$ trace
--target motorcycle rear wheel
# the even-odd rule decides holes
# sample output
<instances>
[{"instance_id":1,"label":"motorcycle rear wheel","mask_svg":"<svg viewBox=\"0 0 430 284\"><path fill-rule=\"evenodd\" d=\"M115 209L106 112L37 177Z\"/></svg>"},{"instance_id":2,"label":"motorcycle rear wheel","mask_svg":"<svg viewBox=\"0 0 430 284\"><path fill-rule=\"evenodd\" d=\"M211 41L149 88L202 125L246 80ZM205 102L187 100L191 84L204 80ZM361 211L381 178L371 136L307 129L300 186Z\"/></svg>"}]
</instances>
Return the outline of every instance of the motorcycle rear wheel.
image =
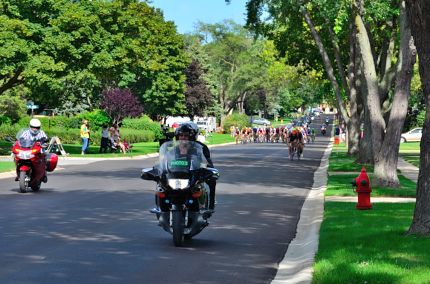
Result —
<instances>
[{"instance_id":1,"label":"motorcycle rear wheel","mask_svg":"<svg viewBox=\"0 0 430 284\"><path fill-rule=\"evenodd\" d=\"M19 176L19 188L21 193L26 193L27 191L29 181L28 174L28 173L24 171L20 171Z\"/></svg>"},{"instance_id":2,"label":"motorcycle rear wheel","mask_svg":"<svg viewBox=\"0 0 430 284\"><path fill-rule=\"evenodd\" d=\"M172 232L173 238L173 242L176 247L178 247L182 246L184 237L184 221L182 211L173 211L172 214L172 226L173 234Z\"/></svg>"}]
</instances>

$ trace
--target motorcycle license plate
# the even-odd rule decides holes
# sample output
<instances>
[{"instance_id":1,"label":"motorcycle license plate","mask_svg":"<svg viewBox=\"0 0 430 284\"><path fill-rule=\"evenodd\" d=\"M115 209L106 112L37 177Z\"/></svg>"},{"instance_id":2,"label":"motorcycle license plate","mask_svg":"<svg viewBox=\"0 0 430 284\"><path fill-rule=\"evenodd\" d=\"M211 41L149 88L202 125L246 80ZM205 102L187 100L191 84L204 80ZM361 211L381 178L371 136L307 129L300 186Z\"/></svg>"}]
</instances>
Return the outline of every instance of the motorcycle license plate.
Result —
<instances>
[{"instance_id":1,"label":"motorcycle license plate","mask_svg":"<svg viewBox=\"0 0 430 284\"><path fill-rule=\"evenodd\" d=\"M33 156L31 151L22 151L18 153L18 157L21 159L31 159L32 157Z\"/></svg>"},{"instance_id":2,"label":"motorcycle license plate","mask_svg":"<svg viewBox=\"0 0 430 284\"><path fill-rule=\"evenodd\" d=\"M170 166L173 167L187 167L189 165L187 160L173 160L170 162Z\"/></svg>"}]
</instances>

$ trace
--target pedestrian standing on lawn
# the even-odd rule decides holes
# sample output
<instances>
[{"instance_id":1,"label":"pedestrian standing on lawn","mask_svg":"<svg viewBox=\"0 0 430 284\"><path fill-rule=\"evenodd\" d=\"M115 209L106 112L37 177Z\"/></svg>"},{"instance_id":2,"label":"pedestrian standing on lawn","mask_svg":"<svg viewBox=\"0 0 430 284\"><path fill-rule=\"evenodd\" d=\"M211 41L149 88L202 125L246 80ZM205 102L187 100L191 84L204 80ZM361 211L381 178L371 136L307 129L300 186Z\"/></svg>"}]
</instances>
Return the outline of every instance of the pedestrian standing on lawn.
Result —
<instances>
[{"instance_id":1,"label":"pedestrian standing on lawn","mask_svg":"<svg viewBox=\"0 0 430 284\"><path fill-rule=\"evenodd\" d=\"M88 120L83 120L83 123L80 128L80 135L82 142L82 150L81 154L83 155L86 154L89 146L90 133Z\"/></svg>"},{"instance_id":2,"label":"pedestrian standing on lawn","mask_svg":"<svg viewBox=\"0 0 430 284\"><path fill-rule=\"evenodd\" d=\"M109 138L109 133L108 124L104 123L102 127L102 131L101 136L102 134L100 148L99 153L106 153L108 148Z\"/></svg>"}]
</instances>

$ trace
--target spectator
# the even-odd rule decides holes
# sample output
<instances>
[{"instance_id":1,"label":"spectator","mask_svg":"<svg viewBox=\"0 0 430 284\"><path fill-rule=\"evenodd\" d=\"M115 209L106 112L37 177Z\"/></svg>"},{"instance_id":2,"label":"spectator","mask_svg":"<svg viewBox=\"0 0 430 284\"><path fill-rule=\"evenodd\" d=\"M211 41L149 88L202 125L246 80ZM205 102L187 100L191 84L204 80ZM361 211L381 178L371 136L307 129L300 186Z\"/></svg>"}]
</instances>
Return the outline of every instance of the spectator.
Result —
<instances>
[{"instance_id":1,"label":"spectator","mask_svg":"<svg viewBox=\"0 0 430 284\"><path fill-rule=\"evenodd\" d=\"M119 138L119 132L118 127L115 123L109 130L110 138L111 142L111 146L114 148Z\"/></svg>"},{"instance_id":2,"label":"spectator","mask_svg":"<svg viewBox=\"0 0 430 284\"><path fill-rule=\"evenodd\" d=\"M110 137L113 149L117 149L119 146L119 148L123 153L124 154L126 153L126 149L124 143L122 143L120 135L120 132L117 124L115 124L109 129Z\"/></svg>"},{"instance_id":3,"label":"spectator","mask_svg":"<svg viewBox=\"0 0 430 284\"><path fill-rule=\"evenodd\" d=\"M88 120L83 120L83 123L80 128L80 135L82 142L82 150L81 154L83 155L86 154L89 146L90 133Z\"/></svg>"},{"instance_id":4,"label":"spectator","mask_svg":"<svg viewBox=\"0 0 430 284\"><path fill-rule=\"evenodd\" d=\"M104 125L103 123L102 130L101 144L100 148L99 153L106 153L107 151L109 140L109 134L108 125L105 123Z\"/></svg>"},{"instance_id":5,"label":"spectator","mask_svg":"<svg viewBox=\"0 0 430 284\"><path fill-rule=\"evenodd\" d=\"M126 148L124 143L122 142L120 137L119 136L117 143L116 142L116 147L119 147L122 153L125 154L126 154Z\"/></svg>"}]
</instances>

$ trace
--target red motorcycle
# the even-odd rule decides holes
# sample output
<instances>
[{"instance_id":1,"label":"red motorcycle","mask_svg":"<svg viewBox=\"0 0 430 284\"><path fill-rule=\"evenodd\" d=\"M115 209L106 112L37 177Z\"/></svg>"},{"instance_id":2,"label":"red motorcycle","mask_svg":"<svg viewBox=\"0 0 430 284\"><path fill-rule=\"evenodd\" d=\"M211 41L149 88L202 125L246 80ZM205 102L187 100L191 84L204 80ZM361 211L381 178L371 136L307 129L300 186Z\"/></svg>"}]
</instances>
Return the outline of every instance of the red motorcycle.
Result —
<instances>
[{"instance_id":1,"label":"red motorcycle","mask_svg":"<svg viewBox=\"0 0 430 284\"><path fill-rule=\"evenodd\" d=\"M17 176L14 181L19 181L20 193L26 193L29 187L35 192L39 191L42 182L47 182L46 172L52 172L56 167L58 160L58 156L53 153L45 155L43 152L43 148L40 142L37 142L21 139L14 143L12 150L16 167Z\"/></svg>"}]
</instances>

